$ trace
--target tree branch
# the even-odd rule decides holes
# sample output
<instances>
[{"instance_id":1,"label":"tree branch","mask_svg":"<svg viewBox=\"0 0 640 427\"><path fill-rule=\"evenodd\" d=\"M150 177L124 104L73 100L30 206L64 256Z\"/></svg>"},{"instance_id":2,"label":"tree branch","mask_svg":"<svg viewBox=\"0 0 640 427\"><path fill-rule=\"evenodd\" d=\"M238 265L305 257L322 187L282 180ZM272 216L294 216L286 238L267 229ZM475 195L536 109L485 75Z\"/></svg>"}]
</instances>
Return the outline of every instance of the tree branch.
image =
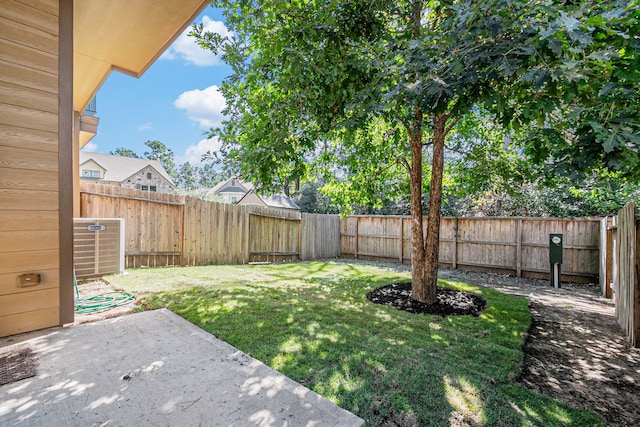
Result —
<instances>
[{"instance_id":1,"label":"tree branch","mask_svg":"<svg viewBox=\"0 0 640 427\"><path fill-rule=\"evenodd\" d=\"M452 122L448 125L445 130L445 134L448 134L453 128L457 123L459 119L459 117L457 117L452 120Z\"/></svg>"},{"instance_id":2,"label":"tree branch","mask_svg":"<svg viewBox=\"0 0 640 427\"><path fill-rule=\"evenodd\" d=\"M410 174L411 168L411 167L407 159L403 156L398 156L396 159L396 161L404 166Z\"/></svg>"}]
</instances>

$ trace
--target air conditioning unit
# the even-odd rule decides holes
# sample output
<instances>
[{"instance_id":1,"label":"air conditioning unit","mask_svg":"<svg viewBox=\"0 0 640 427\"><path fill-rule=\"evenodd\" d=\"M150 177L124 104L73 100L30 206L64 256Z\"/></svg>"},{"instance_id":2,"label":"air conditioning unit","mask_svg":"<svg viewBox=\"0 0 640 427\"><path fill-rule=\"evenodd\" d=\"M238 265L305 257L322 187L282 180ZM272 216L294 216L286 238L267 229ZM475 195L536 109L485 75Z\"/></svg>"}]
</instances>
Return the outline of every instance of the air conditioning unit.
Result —
<instances>
[{"instance_id":1,"label":"air conditioning unit","mask_svg":"<svg viewBox=\"0 0 640 427\"><path fill-rule=\"evenodd\" d=\"M125 266L124 250L125 236L125 228L124 219L120 218L74 218L74 263L76 278L86 278L115 273L123 273Z\"/></svg>"}]
</instances>

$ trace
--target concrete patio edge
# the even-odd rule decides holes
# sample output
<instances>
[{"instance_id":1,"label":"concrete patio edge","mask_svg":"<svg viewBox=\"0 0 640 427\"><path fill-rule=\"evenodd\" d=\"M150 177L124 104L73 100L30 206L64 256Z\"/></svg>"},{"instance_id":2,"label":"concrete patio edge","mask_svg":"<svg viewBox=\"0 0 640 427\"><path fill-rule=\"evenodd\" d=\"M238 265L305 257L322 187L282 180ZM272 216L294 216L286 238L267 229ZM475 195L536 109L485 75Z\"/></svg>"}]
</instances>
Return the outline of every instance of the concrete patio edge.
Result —
<instances>
[{"instance_id":1,"label":"concrete patio edge","mask_svg":"<svg viewBox=\"0 0 640 427\"><path fill-rule=\"evenodd\" d=\"M194 325L166 309L160 309L55 330L20 343L29 345L38 356L38 374L33 377L0 387L0 424L7 425L145 425L278 426L362 426L364 421L319 395Z\"/></svg>"}]
</instances>

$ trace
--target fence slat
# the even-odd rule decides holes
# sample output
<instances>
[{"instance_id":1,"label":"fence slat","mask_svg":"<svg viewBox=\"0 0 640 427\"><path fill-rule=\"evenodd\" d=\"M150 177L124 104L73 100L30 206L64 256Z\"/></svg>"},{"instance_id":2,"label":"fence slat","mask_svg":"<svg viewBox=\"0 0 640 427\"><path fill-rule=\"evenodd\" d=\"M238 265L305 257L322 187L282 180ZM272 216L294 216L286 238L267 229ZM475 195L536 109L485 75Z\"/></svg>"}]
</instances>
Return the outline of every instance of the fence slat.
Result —
<instances>
[{"instance_id":1,"label":"fence slat","mask_svg":"<svg viewBox=\"0 0 640 427\"><path fill-rule=\"evenodd\" d=\"M640 263L640 239L638 239L638 231L640 223L635 217L635 204L631 203L619 211L617 227L617 280L615 280L615 304L617 321L625 332L631 344L636 347L640 346L640 294L638 290L639 280L637 273Z\"/></svg>"}]
</instances>

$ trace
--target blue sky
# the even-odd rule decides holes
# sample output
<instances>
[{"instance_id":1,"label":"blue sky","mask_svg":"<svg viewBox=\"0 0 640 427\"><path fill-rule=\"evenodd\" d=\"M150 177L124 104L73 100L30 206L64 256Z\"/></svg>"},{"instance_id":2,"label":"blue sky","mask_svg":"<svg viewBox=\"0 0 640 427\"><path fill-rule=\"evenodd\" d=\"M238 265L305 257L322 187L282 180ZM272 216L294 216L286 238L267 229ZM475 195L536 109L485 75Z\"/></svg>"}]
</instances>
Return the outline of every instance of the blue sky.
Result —
<instances>
[{"instance_id":1,"label":"blue sky","mask_svg":"<svg viewBox=\"0 0 640 427\"><path fill-rule=\"evenodd\" d=\"M203 133L211 127L219 124L222 119L221 111L224 107L224 99L217 89L224 78L231 73L229 67L211 53L200 48L191 37L186 35L190 30L190 26L139 79L116 72L111 73L97 94L97 115L100 119L97 134L83 150L108 153L119 147L127 147L142 156L147 148L144 144L147 140L159 140L173 150L177 164L187 161L197 165L202 154L208 150L220 148L217 140L207 140ZM221 12L209 6L197 17L197 22L202 21L209 30L228 34Z\"/></svg>"}]
</instances>

